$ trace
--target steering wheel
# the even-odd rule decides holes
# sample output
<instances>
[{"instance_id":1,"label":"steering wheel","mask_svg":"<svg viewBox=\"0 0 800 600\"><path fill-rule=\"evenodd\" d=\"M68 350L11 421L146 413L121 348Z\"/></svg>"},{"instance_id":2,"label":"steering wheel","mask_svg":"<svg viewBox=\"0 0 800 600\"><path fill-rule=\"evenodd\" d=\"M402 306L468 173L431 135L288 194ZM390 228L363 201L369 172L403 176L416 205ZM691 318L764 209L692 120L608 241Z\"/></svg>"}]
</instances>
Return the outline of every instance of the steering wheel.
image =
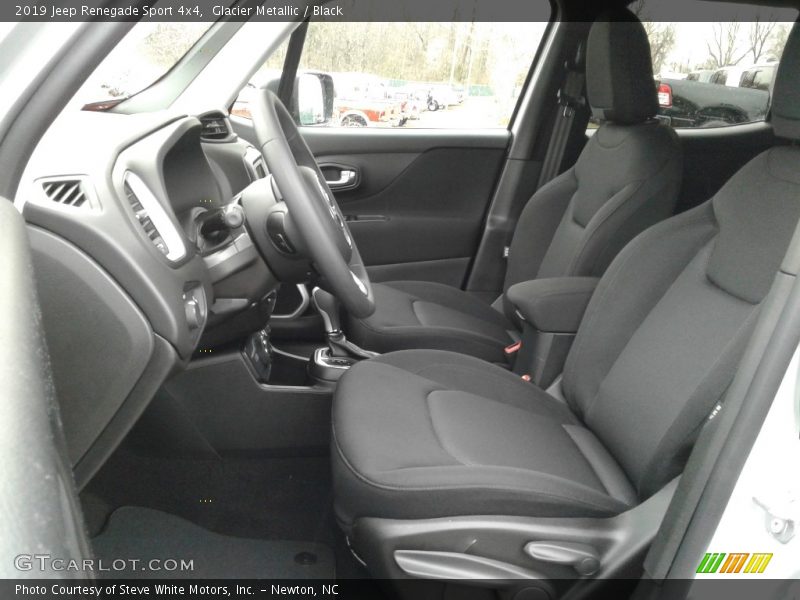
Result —
<instances>
[{"instance_id":1,"label":"steering wheel","mask_svg":"<svg viewBox=\"0 0 800 600\"><path fill-rule=\"evenodd\" d=\"M291 115L279 98L269 88L258 88L251 110L257 142L281 196L285 202L293 225L317 270L324 279L320 284L338 298L351 315L360 318L369 317L376 310L372 289L367 272L344 217L313 155L301 135Z\"/></svg>"}]
</instances>

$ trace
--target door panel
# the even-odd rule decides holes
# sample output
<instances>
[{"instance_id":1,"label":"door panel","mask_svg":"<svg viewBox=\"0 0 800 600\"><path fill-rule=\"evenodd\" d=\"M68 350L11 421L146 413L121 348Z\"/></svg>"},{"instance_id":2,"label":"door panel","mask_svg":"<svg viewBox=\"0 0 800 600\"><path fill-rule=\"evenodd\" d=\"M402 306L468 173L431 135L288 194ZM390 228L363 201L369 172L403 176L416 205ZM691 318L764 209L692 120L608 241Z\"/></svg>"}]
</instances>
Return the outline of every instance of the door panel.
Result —
<instances>
[{"instance_id":1,"label":"door panel","mask_svg":"<svg viewBox=\"0 0 800 600\"><path fill-rule=\"evenodd\" d=\"M342 210L346 216L363 258L374 281L401 280L421 280L434 281L460 287L463 283L480 238L486 212L511 136L505 129L475 131L326 128L303 128L302 133L328 179L339 180L344 171L354 171L356 184L334 192ZM237 132L246 139L252 139L252 126L245 120L233 119Z\"/></svg>"},{"instance_id":2,"label":"door panel","mask_svg":"<svg viewBox=\"0 0 800 600\"><path fill-rule=\"evenodd\" d=\"M488 203L508 144L509 134L504 130L474 133L431 130L421 131L357 131L358 136L351 131L305 129L303 134L319 162L352 166L358 173L359 185L353 189L335 192L341 208L350 223L350 227L374 281L401 280L429 280L456 286L462 285L479 240Z\"/></svg>"},{"instance_id":3,"label":"door panel","mask_svg":"<svg viewBox=\"0 0 800 600\"><path fill-rule=\"evenodd\" d=\"M503 154L502 150L479 150L455 148L435 148L412 157L409 165L406 160L383 161L381 155L358 155L336 158L357 165L362 175L363 186L352 191L338 193L337 198L344 214L350 221L351 231L368 266L420 263L434 263L408 265L408 277L403 277L403 269L393 269L395 276L412 279L422 271L430 276L442 268L436 262L449 259L468 259L474 254L487 204ZM457 284L461 284L465 272L461 268Z\"/></svg>"}]
</instances>

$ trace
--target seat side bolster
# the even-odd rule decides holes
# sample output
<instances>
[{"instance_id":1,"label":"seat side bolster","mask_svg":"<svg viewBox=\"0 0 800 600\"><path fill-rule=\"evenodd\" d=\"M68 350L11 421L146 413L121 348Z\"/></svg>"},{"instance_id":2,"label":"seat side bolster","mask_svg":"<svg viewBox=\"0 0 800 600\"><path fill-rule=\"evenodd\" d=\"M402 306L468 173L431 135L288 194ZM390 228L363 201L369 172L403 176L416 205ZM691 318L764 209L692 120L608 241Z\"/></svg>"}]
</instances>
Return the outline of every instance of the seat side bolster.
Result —
<instances>
[{"instance_id":1,"label":"seat side bolster","mask_svg":"<svg viewBox=\"0 0 800 600\"><path fill-rule=\"evenodd\" d=\"M567 433L584 456L611 497L632 506L638 503L636 491L621 468L597 438L588 429L578 426L565 424L563 426Z\"/></svg>"}]
</instances>

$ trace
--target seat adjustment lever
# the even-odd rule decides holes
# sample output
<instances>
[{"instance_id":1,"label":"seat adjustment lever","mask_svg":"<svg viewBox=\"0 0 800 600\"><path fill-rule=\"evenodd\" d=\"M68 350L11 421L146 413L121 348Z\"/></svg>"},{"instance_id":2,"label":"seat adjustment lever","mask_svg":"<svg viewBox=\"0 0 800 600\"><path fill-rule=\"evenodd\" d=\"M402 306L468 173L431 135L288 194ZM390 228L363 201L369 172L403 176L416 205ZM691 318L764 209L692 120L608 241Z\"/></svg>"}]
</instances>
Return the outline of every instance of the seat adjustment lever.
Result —
<instances>
[{"instance_id":1,"label":"seat adjustment lever","mask_svg":"<svg viewBox=\"0 0 800 600\"><path fill-rule=\"evenodd\" d=\"M589 576L595 574L600 568L600 558L595 548L584 543L557 541L537 541L526 544L524 551L534 559L550 563L570 566L574 568L577 573L583 576Z\"/></svg>"}]
</instances>

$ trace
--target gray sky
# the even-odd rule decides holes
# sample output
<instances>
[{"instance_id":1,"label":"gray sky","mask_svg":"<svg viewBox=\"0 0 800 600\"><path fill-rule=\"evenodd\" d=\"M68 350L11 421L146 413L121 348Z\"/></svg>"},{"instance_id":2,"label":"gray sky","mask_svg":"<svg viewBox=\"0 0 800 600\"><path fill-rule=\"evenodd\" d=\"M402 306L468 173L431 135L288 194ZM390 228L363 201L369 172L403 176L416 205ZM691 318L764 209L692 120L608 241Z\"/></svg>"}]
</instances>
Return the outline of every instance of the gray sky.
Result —
<instances>
[{"instance_id":1,"label":"gray sky","mask_svg":"<svg viewBox=\"0 0 800 600\"><path fill-rule=\"evenodd\" d=\"M727 2L709 2L697 0L645 0L638 14L642 20L647 20L673 23L676 31L676 42L666 61L667 65L675 63L694 65L704 62L708 55L706 42L713 38L713 27L715 22L736 20L742 24L740 28L740 39L744 47L749 24L757 19L763 22L774 21L792 23L799 13L794 8L756 7L751 5ZM675 22L675 18L690 17L698 20L691 22ZM746 63L748 59L743 59L740 64Z\"/></svg>"}]
</instances>

